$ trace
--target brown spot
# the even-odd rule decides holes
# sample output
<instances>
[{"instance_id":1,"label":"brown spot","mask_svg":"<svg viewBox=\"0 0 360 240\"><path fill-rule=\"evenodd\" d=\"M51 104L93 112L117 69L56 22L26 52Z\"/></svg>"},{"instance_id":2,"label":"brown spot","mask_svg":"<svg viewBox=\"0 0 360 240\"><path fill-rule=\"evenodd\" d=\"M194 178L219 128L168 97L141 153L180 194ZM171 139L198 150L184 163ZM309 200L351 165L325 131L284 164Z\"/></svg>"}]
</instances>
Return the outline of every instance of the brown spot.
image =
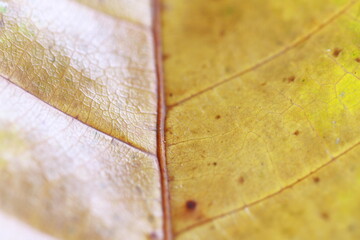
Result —
<instances>
[{"instance_id":1,"label":"brown spot","mask_svg":"<svg viewBox=\"0 0 360 240\"><path fill-rule=\"evenodd\" d=\"M335 57L338 57L339 55L342 51L342 49L337 48L336 47L333 51L332 55Z\"/></svg>"},{"instance_id":2,"label":"brown spot","mask_svg":"<svg viewBox=\"0 0 360 240\"><path fill-rule=\"evenodd\" d=\"M266 84L268 83L265 82L261 83L261 86L266 86Z\"/></svg>"},{"instance_id":3,"label":"brown spot","mask_svg":"<svg viewBox=\"0 0 360 240\"><path fill-rule=\"evenodd\" d=\"M297 136L300 134L300 133L297 129L293 134Z\"/></svg>"},{"instance_id":4,"label":"brown spot","mask_svg":"<svg viewBox=\"0 0 360 240\"><path fill-rule=\"evenodd\" d=\"M169 54L163 54L162 58L164 62L165 61L167 60L171 57L170 56Z\"/></svg>"},{"instance_id":5,"label":"brown spot","mask_svg":"<svg viewBox=\"0 0 360 240\"><path fill-rule=\"evenodd\" d=\"M287 82L290 83L295 81L295 76L291 76L287 78Z\"/></svg>"},{"instance_id":6,"label":"brown spot","mask_svg":"<svg viewBox=\"0 0 360 240\"><path fill-rule=\"evenodd\" d=\"M174 176L169 176L168 179L170 181L174 181L175 177L174 179Z\"/></svg>"},{"instance_id":7,"label":"brown spot","mask_svg":"<svg viewBox=\"0 0 360 240\"><path fill-rule=\"evenodd\" d=\"M75 119L79 119L79 115L77 115L76 114Z\"/></svg>"},{"instance_id":8,"label":"brown spot","mask_svg":"<svg viewBox=\"0 0 360 240\"><path fill-rule=\"evenodd\" d=\"M195 210L197 205L196 201L192 200L188 200L185 205L187 210L192 211L194 211Z\"/></svg>"},{"instance_id":9,"label":"brown spot","mask_svg":"<svg viewBox=\"0 0 360 240\"><path fill-rule=\"evenodd\" d=\"M239 183L242 184L245 182L244 176L243 178L242 175L239 179Z\"/></svg>"},{"instance_id":10,"label":"brown spot","mask_svg":"<svg viewBox=\"0 0 360 240\"><path fill-rule=\"evenodd\" d=\"M359 57L354 60L359 63L360 63L360 57Z\"/></svg>"},{"instance_id":11,"label":"brown spot","mask_svg":"<svg viewBox=\"0 0 360 240\"><path fill-rule=\"evenodd\" d=\"M222 117L220 115L216 115L215 119L220 119Z\"/></svg>"},{"instance_id":12,"label":"brown spot","mask_svg":"<svg viewBox=\"0 0 360 240\"><path fill-rule=\"evenodd\" d=\"M169 96L172 97L173 95L173 93L169 93Z\"/></svg>"},{"instance_id":13,"label":"brown spot","mask_svg":"<svg viewBox=\"0 0 360 240\"><path fill-rule=\"evenodd\" d=\"M217 162L213 162L213 166L217 166Z\"/></svg>"},{"instance_id":14,"label":"brown spot","mask_svg":"<svg viewBox=\"0 0 360 240\"><path fill-rule=\"evenodd\" d=\"M171 127L166 127L165 130L166 134L173 134L172 129Z\"/></svg>"},{"instance_id":15,"label":"brown spot","mask_svg":"<svg viewBox=\"0 0 360 240\"><path fill-rule=\"evenodd\" d=\"M315 183L319 183L320 182L320 178L318 177L314 177L313 180Z\"/></svg>"},{"instance_id":16,"label":"brown spot","mask_svg":"<svg viewBox=\"0 0 360 240\"><path fill-rule=\"evenodd\" d=\"M322 212L321 215L322 219L327 220L330 218L329 214L326 212Z\"/></svg>"}]
</instances>

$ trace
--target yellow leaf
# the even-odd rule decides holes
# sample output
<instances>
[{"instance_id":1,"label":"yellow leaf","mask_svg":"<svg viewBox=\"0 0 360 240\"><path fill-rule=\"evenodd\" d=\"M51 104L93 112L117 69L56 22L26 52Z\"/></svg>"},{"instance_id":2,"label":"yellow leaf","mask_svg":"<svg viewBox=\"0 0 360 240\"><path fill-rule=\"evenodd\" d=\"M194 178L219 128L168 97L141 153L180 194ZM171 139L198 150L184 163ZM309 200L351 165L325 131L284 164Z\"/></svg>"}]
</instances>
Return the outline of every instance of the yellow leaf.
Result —
<instances>
[{"instance_id":1,"label":"yellow leaf","mask_svg":"<svg viewBox=\"0 0 360 240\"><path fill-rule=\"evenodd\" d=\"M166 0L163 18L164 66L167 101L166 139L168 170L170 182L172 221L175 239L359 239L360 199L359 129L358 124L360 117L359 50L359 4L354 1L231 1L174 1Z\"/></svg>"}]
</instances>

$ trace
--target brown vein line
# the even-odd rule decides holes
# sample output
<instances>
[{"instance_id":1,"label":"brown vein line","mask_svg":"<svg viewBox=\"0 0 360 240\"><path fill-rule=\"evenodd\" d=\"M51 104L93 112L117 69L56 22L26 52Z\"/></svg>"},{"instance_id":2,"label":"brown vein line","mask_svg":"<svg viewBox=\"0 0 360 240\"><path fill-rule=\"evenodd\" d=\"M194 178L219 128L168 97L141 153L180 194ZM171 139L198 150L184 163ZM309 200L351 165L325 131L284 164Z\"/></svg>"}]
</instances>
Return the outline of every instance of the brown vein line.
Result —
<instances>
[{"instance_id":1,"label":"brown vein line","mask_svg":"<svg viewBox=\"0 0 360 240\"><path fill-rule=\"evenodd\" d=\"M198 222L183 229L182 229L175 233L175 237L186 232L190 230L198 227L205 224L225 217L239 212L253 206L263 202L270 199L291 188L305 180L313 174L318 172L335 161L360 145L360 141L356 143L339 154L310 172L297 180L283 187L279 190L260 199L245 205L239 208L223 213L218 215Z\"/></svg>"},{"instance_id":2,"label":"brown vein line","mask_svg":"<svg viewBox=\"0 0 360 240\"><path fill-rule=\"evenodd\" d=\"M110 134L103 131L93 126L87 124L87 123L80 120L71 115L52 105L46 102L42 99L33 94L27 90L23 88L19 85L12 81L8 78L0 74L0 78L2 78L15 86L20 89L26 92L30 95L34 97L40 101L44 103L48 106L57 110L71 118L97 131L102 133L107 136L112 137L110 138L115 139L128 146L139 151L148 155L155 156L155 154L151 152L150 152L143 148L125 140L111 136Z\"/></svg>"},{"instance_id":3,"label":"brown vein line","mask_svg":"<svg viewBox=\"0 0 360 240\"><path fill-rule=\"evenodd\" d=\"M79 5L87 8L104 15L115 20L117 20L134 26L145 30L149 30L150 28L150 27L140 22L137 22L129 19L123 18L121 18L112 14L105 12L95 8L94 7L87 4L83 2L78 2L80 1L76 0L74 2Z\"/></svg>"},{"instance_id":4,"label":"brown vein line","mask_svg":"<svg viewBox=\"0 0 360 240\"><path fill-rule=\"evenodd\" d=\"M158 105L157 128L157 152L160 172L160 176L162 197L163 219L163 224L164 240L169 240L173 239L172 233L171 214L170 199L170 195L168 183L168 177L166 165L166 157L165 134L166 108L165 97L163 69L162 61L162 57L161 26L161 5L160 0L153 0L153 29L155 57L156 71L158 83L157 85L158 93Z\"/></svg>"},{"instance_id":5,"label":"brown vein line","mask_svg":"<svg viewBox=\"0 0 360 240\"><path fill-rule=\"evenodd\" d=\"M329 18L305 35L299 38L289 45L288 45L276 53L265 58L259 62L233 75L208 87L177 102L168 106L168 109L173 108L182 104L202 94L214 89L219 86L220 86L252 71L253 71L262 66L283 55L308 40L317 33L321 30L339 17L343 14L353 5L358 1L353 0L339 11L334 14Z\"/></svg>"}]
</instances>

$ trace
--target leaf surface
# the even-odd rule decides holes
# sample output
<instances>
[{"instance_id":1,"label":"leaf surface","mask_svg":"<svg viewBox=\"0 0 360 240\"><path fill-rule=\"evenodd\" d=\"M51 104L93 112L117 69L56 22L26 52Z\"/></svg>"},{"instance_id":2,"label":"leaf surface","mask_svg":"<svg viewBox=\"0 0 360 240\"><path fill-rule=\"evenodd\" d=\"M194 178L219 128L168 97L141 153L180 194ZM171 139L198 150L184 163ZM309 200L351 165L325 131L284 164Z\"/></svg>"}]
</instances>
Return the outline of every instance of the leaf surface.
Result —
<instances>
[{"instance_id":1,"label":"leaf surface","mask_svg":"<svg viewBox=\"0 0 360 240\"><path fill-rule=\"evenodd\" d=\"M358 229L360 188L358 155L359 133L358 123L360 115L359 108L360 83L359 78L359 6L357 2L341 1L194 1L188 2L167 0L164 4L163 26L165 87L168 107L166 140L168 168L170 183L173 228L176 239L358 239L360 234Z\"/></svg>"},{"instance_id":2,"label":"leaf surface","mask_svg":"<svg viewBox=\"0 0 360 240\"><path fill-rule=\"evenodd\" d=\"M0 3L0 223L37 239L195 239L359 239L360 195L359 135L360 99L359 2L345 0L294 1L272 0L268 1L208 0L181 1L177 0L149 1L99 0L8 0ZM0 230L0 238L9 238L9 231Z\"/></svg>"},{"instance_id":3,"label":"leaf surface","mask_svg":"<svg viewBox=\"0 0 360 240\"><path fill-rule=\"evenodd\" d=\"M146 239L152 236L162 237L161 191L156 153L156 120L157 104L153 38L151 28L151 7L149 1L139 1L126 7L126 11L120 11L125 3L103 2L101 6L118 6L116 14L110 14L90 1L85 5L73 1L23 0L2 2L0 46L0 99L0 202L1 210L14 215L41 230L61 239ZM148 15L138 15L142 11Z\"/></svg>"}]
</instances>

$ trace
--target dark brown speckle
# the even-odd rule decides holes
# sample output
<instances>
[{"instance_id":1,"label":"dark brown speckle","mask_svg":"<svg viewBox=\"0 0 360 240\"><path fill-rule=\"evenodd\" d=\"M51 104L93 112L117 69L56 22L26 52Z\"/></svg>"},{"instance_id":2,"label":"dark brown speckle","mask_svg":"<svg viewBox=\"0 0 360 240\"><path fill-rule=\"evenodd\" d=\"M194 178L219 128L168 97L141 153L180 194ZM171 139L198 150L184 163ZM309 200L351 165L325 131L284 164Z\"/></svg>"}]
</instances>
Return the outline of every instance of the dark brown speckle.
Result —
<instances>
[{"instance_id":1,"label":"dark brown speckle","mask_svg":"<svg viewBox=\"0 0 360 240\"><path fill-rule=\"evenodd\" d=\"M192 211L194 211L195 210L197 206L197 202L193 200L188 200L185 205L187 210Z\"/></svg>"},{"instance_id":2,"label":"dark brown speckle","mask_svg":"<svg viewBox=\"0 0 360 240\"><path fill-rule=\"evenodd\" d=\"M320 182L320 178L318 177L314 177L313 180L315 183L319 183Z\"/></svg>"},{"instance_id":3,"label":"dark brown speckle","mask_svg":"<svg viewBox=\"0 0 360 240\"><path fill-rule=\"evenodd\" d=\"M170 58L170 55L168 54L163 54L162 59L163 57L164 62L165 61Z\"/></svg>"},{"instance_id":4,"label":"dark brown speckle","mask_svg":"<svg viewBox=\"0 0 360 240\"><path fill-rule=\"evenodd\" d=\"M321 215L322 219L327 220L330 218L329 214L326 212L322 212Z\"/></svg>"},{"instance_id":5,"label":"dark brown speckle","mask_svg":"<svg viewBox=\"0 0 360 240\"><path fill-rule=\"evenodd\" d=\"M283 81L289 83L291 83L295 81L296 77L292 75L292 76L287 77L283 78Z\"/></svg>"},{"instance_id":6,"label":"dark brown speckle","mask_svg":"<svg viewBox=\"0 0 360 240\"><path fill-rule=\"evenodd\" d=\"M287 78L287 81L290 83L295 81L295 76L291 76Z\"/></svg>"},{"instance_id":7,"label":"dark brown speckle","mask_svg":"<svg viewBox=\"0 0 360 240\"><path fill-rule=\"evenodd\" d=\"M337 48L336 47L333 51L332 55L335 57L338 57L342 51L342 49Z\"/></svg>"}]
</instances>

